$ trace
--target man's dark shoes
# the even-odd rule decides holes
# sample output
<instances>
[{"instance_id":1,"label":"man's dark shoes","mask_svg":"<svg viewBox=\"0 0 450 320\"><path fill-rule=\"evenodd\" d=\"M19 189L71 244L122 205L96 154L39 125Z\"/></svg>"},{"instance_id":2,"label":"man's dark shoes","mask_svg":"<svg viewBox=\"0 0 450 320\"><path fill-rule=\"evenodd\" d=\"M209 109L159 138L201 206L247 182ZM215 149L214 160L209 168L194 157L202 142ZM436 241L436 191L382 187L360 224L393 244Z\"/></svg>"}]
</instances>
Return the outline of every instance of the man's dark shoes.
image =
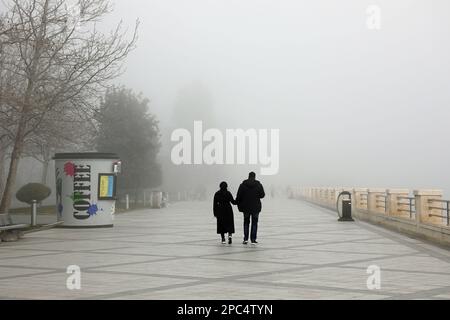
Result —
<instances>
[{"instance_id":1,"label":"man's dark shoes","mask_svg":"<svg viewBox=\"0 0 450 320\"><path fill-rule=\"evenodd\" d=\"M252 245L256 245L259 243L256 241L257 240L251 242Z\"/></svg>"},{"instance_id":2,"label":"man's dark shoes","mask_svg":"<svg viewBox=\"0 0 450 320\"><path fill-rule=\"evenodd\" d=\"M245 239L243 242L244 245L247 245L248 243L247 239L246 241Z\"/></svg>"}]
</instances>

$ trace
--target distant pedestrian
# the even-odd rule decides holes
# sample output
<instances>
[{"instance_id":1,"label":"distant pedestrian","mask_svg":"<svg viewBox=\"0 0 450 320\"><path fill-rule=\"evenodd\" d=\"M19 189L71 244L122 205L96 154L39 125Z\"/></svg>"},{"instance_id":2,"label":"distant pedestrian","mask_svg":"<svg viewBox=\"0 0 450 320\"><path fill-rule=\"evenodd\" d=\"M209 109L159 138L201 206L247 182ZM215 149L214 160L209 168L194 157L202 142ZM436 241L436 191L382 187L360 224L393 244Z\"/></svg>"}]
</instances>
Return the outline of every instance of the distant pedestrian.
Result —
<instances>
[{"instance_id":1,"label":"distant pedestrian","mask_svg":"<svg viewBox=\"0 0 450 320\"><path fill-rule=\"evenodd\" d=\"M228 186L226 182L222 182L220 185L220 190L216 192L214 196L213 211L214 215L217 220L217 234L221 235L222 244L226 244L225 234L228 233L228 243L232 245L232 236L235 232L234 219L232 204L237 204L233 197L231 193L227 190Z\"/></svg>"},{"instance_id":2,"label":"distant pedestrian","mask_svg":"<svg viewBox=\"0 0 450 320\"><path fill-rule=\"evenodd\" d=\"M264 189L262 185L256 178L256 174L253 172L251 172L248 179L244 181L240 186L236 197L236 201L240 212L243 212L244 216L244 239L243 244L248 244L249 236L250 220L251 222L251 228L250 239L252 244L255 245L257 244L257 235L259 215L261 211L262 207L260 198L261 199L265 197Z\"/></svg>"}]
</instances>

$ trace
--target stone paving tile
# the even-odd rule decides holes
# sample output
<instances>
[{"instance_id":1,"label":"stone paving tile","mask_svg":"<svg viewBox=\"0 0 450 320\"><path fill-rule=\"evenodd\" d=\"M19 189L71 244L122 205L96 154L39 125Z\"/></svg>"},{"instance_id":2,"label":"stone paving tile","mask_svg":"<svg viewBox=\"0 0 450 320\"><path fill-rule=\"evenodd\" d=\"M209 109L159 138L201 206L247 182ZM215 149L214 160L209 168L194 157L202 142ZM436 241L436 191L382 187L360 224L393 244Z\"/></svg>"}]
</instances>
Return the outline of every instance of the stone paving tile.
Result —
<instances>
[{"instance_id":1,"label":"stone paving tile","mask_svg":"<svg viewBox=\"0 0 450 320\"><path fill-rule=\"evenodd\" d=\"M216 239L211 239L209 245L186 244L182 246L178 244L158 244L154 245L150 244L149 245L139 244L130 248L122 249L100 250L100 252L112 252L116 253L141 254L165 256L171 257L175 256L184 257L229 254L236 252L241 252L247 249L240 246L234 246L215 244Z\"/></svg>"},{"instance_id":2,"label":"stone paving tile","mask_svg":"<svg viewBox=\"0 0 450 320\"><path fill-rule=\"evenodd\" d=\"M0 262L1 266L15 266L19 265L24 266L42 267L49 268L66 268L71 265L79 265L81 268L96 267L107 265L126 263L136 263L151 260L157 260L159 257L136 256L122 255L114 253L106 254L98 254L94 252L72 252L68 253L61 253L50 255L9 259L5 259Z\"/></svg>"},{"instance_id":3,"label":"stone paving tile","mask_svg":"<svg viewBox=\"0 0 450 320\"><path fill-rule=\"evenodd\" d=\"M265 201L259 230L260 244L256 247L242 245L242 214L235 211L236 234L233 245L221 245L215 232L215 223L209 202L180 202L161 210L142 210L116 215L115 228L92 230L54 229L27 235L21 242L0 244L0 284L3 298L54 299L283 299L381 299L388 298L427 299L450 299L450 251L397 233L361 222L353 223L338 223L335 213L298 201L278 199ZM82 291L71 291L66 288L66 267L73 264L80 265L82 274ZM368 290L366 286L367 275L366 270L369 265L381 266L382 290Z\"/></svg>"},{"instance_id":4,"label":"stone paving tile","mask_svg":"<svg viewBox=\"0 0 450 320\"><path fill-rule=\"evenodd\" d=\"M145 263L137 263L132 265L124 266L101 268L104 271L116 271L123 270L127 272L147 273L165 275L204 277L205 278L217 278L242 275L263 272L267 272L280 271L287 268L287 267L283 265L264 262L249 263L244 261L222 261L203 259L188 259L160 261Z\"/></svg>"},{"instance_id":5,"label":"stone paving tile","mask_svg":"<svg viewBox=\"0 0 450 320\"><path fill-rule=\"evenodd\" d=\"M51 243L57 241L54 239L49 240L47 239L42 239L28 238L26 237L22 239L21 238L20 242L2 242L0 246L0 254L3 249L15 248L22 248L26 249L28 247L33 247L33 249L35 245L41 244L45 246L46 244ZM48 246L47 249L48 251Z\"/></svg>"},{"instance_id":6,"label":"stone paving tile","mask_svg":"<svg viewBox=\"0 0 450 320\"><path fill-rule=\"evenodd\" d=\"M0 257L4 259L7 258L15 258L13 257L21 258L40 255L49 255L54 254L59 252L56 251L45 251L47 250L38 251L31 249L22 249L18 250L17 248L11 248L7 249L3 248L4 249L0 249ZM2 259L0 259L0 264L2 264Z\"/></svg>"},{"instance_id":7,"label":"stone paving tile","mask_svg":"<svg viewBox=\"0 0 450 320\"><path fill-rule=\"evenodd\" d=\"M311 250L323 251L340 252L355 253L378 254L394 254L417 253L414 249L408 247L393 243L387 244L380 246L379 244L365 243L362 246L361 242L351 242L347 243L316 244Z\"/></svg>"},{"instance_id":8,"label":"stone paving tile","mask_svg":"<svg viewBox=\"0 0 450 320\"><path fill-rule=\"evenodd\" d=\"M374 259L366 263L346 264L342 266L348 266L367 267L367 265L378 265L381 269L386 268L396 270L410 271L431 272L440 272L449 274L449 276L445 284L446 285L450 285L450 266L449 263L430 256L407 256L381 260Z\"/></svg>"},{"instance_id":9,"label":"stone paving tile","mask_svg":"<svg viewBox=\"0 0 450 320\"><path fill-rule=\"evenodd\" d=\"M11 279L19 276L30 275L36 274L37 270L32 268L22 268L12 267L0 266L0 280L9 279ZM4 293L3 291L2 294Z\"/></svg>"},{"instance_id":10,"label":"stone paving tile","mask_svg":"<svg viewBox=\"0 0 450 320\"><path fill-rule=\"evenodd\" d=\"M92 273L86 272L82 273L81 282L81 290L69 290L66 285L67 275L63 270L62 272L44 275L38 275L30 277L7 279L0 280L0 288L7 288L7 292L2 292L3 295L7 294L8 298L15 299L87 299L95 296L104 294L106 292L112 294L129 290L156 288L168 284L182 284L189 283L191 280L163 278L147 276L131 275L122 275L103 273Z\"/></svg>"},{"instance_id":11,"label":"stone paving tile","mask_svg":"<svg viewBox=\"0 0 450 320\"><path fill-rule=\"evenodd\" d=\"M251 281L261 281L281 284L300 285L298 286L307 285L311 286L318 285L325 285L330 287L341 288L371 292L366 286L367 277L366 268L354 269L339 267L331 267L329 268L321 268L309 270L294 271L284 275L270 275L262 277L253 277ZM385 270L381 269L381 289L379 293L389 295L412 293L418 290L426 290L438 288L448 280L448 275L442 274L428 274L425 272L421 274L413 274L405 272Z\"/></svg>"},{"instance_id":12,"label":"stone paving tile","mask_svg":"<svg viewBox=\"0 0 450 320\"><path fill-rule=\"evenodd\" d=\"M364 243L380 245L397 245L399 244L395 241L387 238L378 237L374 239L361 240L357 242L362 243Z\"/></svg>"},{"instance_id":13,"label":"stone paving tile","mask_svg":"<svg viewBox=\"0 0 450 320\"><path fill-rule=\"evenodd\" d=\"M351 253L335 252L311 251L314 249L304 250L300 248L296 250L271 250L259 251L231 254L227 255L227 259L234 260L240 260L242 259L258 261L295 263L318 265L332 263L343 263L355 260L367 259L377 257L382 257L383 255L362 254L358 253L357 254Z\"/></svg>"},{"instance_id":14,"label":"stone paving tile","mask_svg":"<svg viewBox=\"0 0 450 320\"><path fill-rule=\"evenodd\" d=\"M355 299L381 299L387 296L370 294L370 291L366 294L347 292L338 292L331 290L323 290L299 287L297 288L279 288L272 286L243 284L224 282L217 282L213 284L204 284L167 290L159 290L136 294L132 294L123 296L113 296L108 299L136 299L140 300L147 299L165 299L188 300L200 299L205 300L211 300L214 292L214 299L229 300L241 299L244 294L246 299L253 300L284 300L293 299L297 300L306 299L318 299L329 300L336 299L340 300Z\"/></svg>"},{"instance_id":15,"label":"stone paving tile","mask_svg":"<svg viewBox=\"0 0 450 320\"><path fill-rule=\"evenodd\" d=\"M65 251L72 251L93 250L110 249L124 247L124 245L118 241L111 241L107 242L101 241L96 241L96 239L86 240L68 240L63 239L57 240L31 244L33 243L21 244L19 243L18 248L22 249L35 250L33 249L42 250L46 250L50 251L54 250ZM64 231L61 229L52 232L59 232L63 233ZM11 248L14 246L10 243L8 247ZM81 236L83 231L82 230L80 234ZM0 246L4 245L2 243ZM31 237L34 235L30 235Z\"/></svg>"}]
</instances>

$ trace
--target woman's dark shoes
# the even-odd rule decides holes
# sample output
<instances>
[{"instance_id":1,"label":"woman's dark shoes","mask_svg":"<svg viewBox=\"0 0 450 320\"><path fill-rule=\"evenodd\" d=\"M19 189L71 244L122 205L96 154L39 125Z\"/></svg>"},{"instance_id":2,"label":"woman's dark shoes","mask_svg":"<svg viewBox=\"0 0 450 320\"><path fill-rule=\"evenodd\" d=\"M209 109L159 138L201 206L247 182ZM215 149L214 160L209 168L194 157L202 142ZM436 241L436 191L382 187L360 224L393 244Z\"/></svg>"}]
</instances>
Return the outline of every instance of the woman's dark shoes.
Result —
<instances>
[{"instance_id":1,"label":"woman's dark shoes","mask_svg":"<svg viewBox=\"0 0 450 320\"><path fill-rule=\"evenodd\" d=\"M229 237L228 240L228 244L232 244L232 237Z\"/></svg>"}]
</instances>

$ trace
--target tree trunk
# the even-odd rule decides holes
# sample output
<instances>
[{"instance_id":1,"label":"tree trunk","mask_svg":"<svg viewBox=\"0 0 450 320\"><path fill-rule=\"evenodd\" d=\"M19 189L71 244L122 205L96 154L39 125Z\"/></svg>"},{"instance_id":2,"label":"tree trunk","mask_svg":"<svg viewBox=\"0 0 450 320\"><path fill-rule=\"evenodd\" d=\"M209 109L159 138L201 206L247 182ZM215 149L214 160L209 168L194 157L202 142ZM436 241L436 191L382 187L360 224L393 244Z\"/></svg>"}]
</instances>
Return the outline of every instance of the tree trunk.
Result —
<instances>
[{"instance_id":1,"label":"tree trunk","mask_svg":"<svg viewBox=\"0 0 450 320\"><path fill-rule=\"evenodd\" d=\"M2 198L4 187L5 181L5 150L1 150L0 153L0 199Z\"/></svg>"},{"instance_id":2,"label":"tree trunk","mask_svg":"<svg viewBox=\"0 0 450 320\"><path fill-rule=\"evenodd\" d=\"M48 172L49 166L51 159L52 148L45 144L42 151L43 163L41 182L44 185L48 184L47 183Z\"/></svg>"},{"instance_id":3,"label":"tree trunk","mask_svg":"<svg viewBox=\"0 0 450 320\"><path fill-rule=\"evenodd\" d=\"M26 130L28 117L32 107L31 102L35 84L35 80L38 66L40 61L44 39L46 31L47 23L49 0L45 0L41 23L39 27L29 73L27 77L27 86L24 96L20 119L18 124L13 146L7 180L6 183L0 205L0 213L8 213L11 205L13 193L13 189L15 185L19 162L23 150Z\"/></svg>"},{"instance_id":4,"label":"tree trunk","mask_svg":"<svg viewBox=\"0 0 450 320\"><path fill-rule=\"evenodd\" d=\"M14 144L13 150L11 155L11 159L9 168L8 175L4 189L3 196L0 205L0 213L8 213L11 205L13 190L16 180L19 162L23 147L24 143L24 137L25 125L19 125L19 126Z\"/></svg>"},{"instance_id":5,"label":"tree trunk","mask_svg":"<svg viewBox=\"0 0 450 320\"><path fill-rule=\"evenodd\" d=\"M19 162L21 157L24 145L25 136L27 121L27 117L31 107L31 97L33 89L34 83L33 79L29 79L24 99L24 103L21 114L15 137L8 174L4 190L2 199L0 205L0 213L8 213L11 204L13 193L13 189L15 185Z\"/></svg>"},{"instance_id":6,"label":"tree trunk","mask_svg":"<svg viewBox=\"0 0 450 320\"><path fill-rule=\"evenodd\" d=\"M45 159L43 163L42 173L41 182L44 185L48 184L47 183L48 170L50 162L49 160Z\"/></svg>"}]
</instances>

